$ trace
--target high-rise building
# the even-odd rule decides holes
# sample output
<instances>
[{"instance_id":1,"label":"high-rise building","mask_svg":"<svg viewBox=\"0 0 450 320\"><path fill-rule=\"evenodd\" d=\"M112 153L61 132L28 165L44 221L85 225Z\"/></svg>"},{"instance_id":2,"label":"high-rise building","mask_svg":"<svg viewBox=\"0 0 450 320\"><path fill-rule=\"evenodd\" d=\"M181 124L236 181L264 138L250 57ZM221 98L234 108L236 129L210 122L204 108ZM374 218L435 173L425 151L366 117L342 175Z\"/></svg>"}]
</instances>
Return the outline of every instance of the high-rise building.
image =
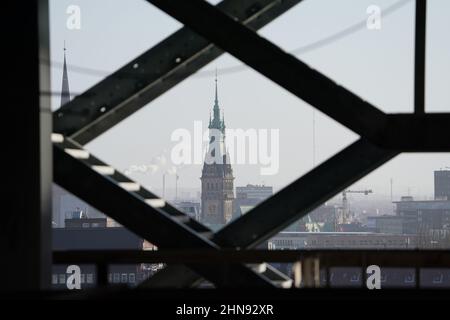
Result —
<instances>
[{"instance_id":1,"label":"high-rise building","mask_svg":"<svg viewBox=\"0 0 450 320\"><path fill-rule=\"evenodd\" d=\"M218 99L217 80L216 74L215 85L215 98L213 110L213 118L209 122L209 143L202 171L201 182L202 187L201 202L201 221L206 224L210 225L211 227L223 225L231 220L233 212L234 189L233 184L234 179L233 172L229 159L229 156L225 146L225 123L223 113L221 118Z\"/></svg>"},{"instance_id":2,"label":"high-rise building","mask_svg":"<svg viewBox=\"0 0 450 320\"><path fill-rule=\"evenodd\" d=\"M247 199L255 199L264 200L272 196L273 194L273 186L257 185L248 184L245 186L236 187L236 198Z\"/></svg>"},{"instance_id":3,"label":"high-rise building","mask_svg":"<svg viewBox=\"0 0 450 320\"><path fill-rule=\"evenodd\" d=\"M404 234L404 221L403 217L396 215L383 215L379 216L367 216L367 230L372 231L376 233L391 234Z\"/></svg>"},{"instance_id":4,"label":"high-rise building","mask_svg":"<svg viewBox=\"0 0 450 320\"><path fill-rule=\"evenodd\" d=\"M450 202L450 170L440 170L434 172L434 177L435 199L437 200L449 200Z\"/></svg>"},{"instance_id":5,"label":"high-rise building","mask_svg":"<svg viewBox=\"0 0 450 320\"><path fill-rule=\"evenodd\" d=\"M234 218L241 216L246 213L252 209L260 203L273 195L273 187L269 186L261 185L256 185L248 184L245 186L240 186L236 187L236 198L234 202Z\"/></svg>"},{"instance_id":6,"label":"high-rise building","mask_svg":"<svg viewBox=\"0 0 450 320\"><path fill-rule=\"evenodd\" d=\"M396 215L403 218L403 232L409 234L429 233L432 230L450 230L450 201L440 200L414 201L411 197L403 197L402 201L394 202L396 206Z\"/></svg>"}]
</instances>

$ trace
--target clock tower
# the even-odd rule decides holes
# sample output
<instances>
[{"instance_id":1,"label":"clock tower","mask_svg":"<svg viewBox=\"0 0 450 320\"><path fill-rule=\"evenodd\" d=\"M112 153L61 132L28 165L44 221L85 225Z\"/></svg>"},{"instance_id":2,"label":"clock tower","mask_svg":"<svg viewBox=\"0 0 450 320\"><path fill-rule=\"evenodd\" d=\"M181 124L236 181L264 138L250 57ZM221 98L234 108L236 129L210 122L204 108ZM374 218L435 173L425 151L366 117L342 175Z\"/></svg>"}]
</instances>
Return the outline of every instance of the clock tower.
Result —
<instances>
[{"instance_id":1,"label":"clock tower","mask_svg":"<svg viewBox=\"0 0 450 320\"><path fill-rule=\"evenodd\" d=\"M232 167L229 161L229 156L225 144L225 127L224 116L221 117L218 99L217 80L217 75L216 73L215 84L215 98L213 110L213 118L209 122L209 143L202 171L201 182L202 189L201 198L201 221L206 224L212 226L217 226L226 224L231 220L233 211L234 190L233 183L234 179Z\"/></svg>"}]
</instances>

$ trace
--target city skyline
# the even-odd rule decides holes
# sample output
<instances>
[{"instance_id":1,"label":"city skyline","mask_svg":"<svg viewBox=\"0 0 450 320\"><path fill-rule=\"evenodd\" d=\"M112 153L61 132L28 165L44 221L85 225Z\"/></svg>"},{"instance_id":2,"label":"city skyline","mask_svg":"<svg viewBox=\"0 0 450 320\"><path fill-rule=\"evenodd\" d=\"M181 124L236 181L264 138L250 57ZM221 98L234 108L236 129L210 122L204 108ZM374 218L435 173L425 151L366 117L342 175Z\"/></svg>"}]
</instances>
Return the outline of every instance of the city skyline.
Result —
<instances>
[{"instance_id":1,"label":"city skyline","mask_svg":"<svg viewBox=\"0 0 450 320\"><path fill-rule=\"evenodd\" d=\"M263 183L274 186L275 192L313 168L312 139L313 109L248 68L240 72L220 74L222 68L241 64L227 55L210 64L192 80L187 80L88 145L88 149L123 172L131 167L148 164L151 160L170 150L170 133L177 128L192 128L193 121L202 120L206 123L211 96L210 91L213 76L207 73L215 67L219 69L223 104L226 111L228 125L238 128L280 128L280 173L274 176L260 176L258 167L236 165L236 185ZM388 112L405 112L411 109L412 74L410 70L413 54L413 3L408 3L383 21L381 31L361 30L347 38L315 51L313 55L300 55L301 59ZM162 39L180 25L144 2L136 1L119 14L127 26L115 36L124 37L134 34L119 51L114 49L108 37L118 29L119 25L98 25L95 20L101 9L106 9L107 14L118 14L119 1L111 1L107 9L99 2L73 1L69 4L79 4L82 11L82 25L80 30L72 31L62 28L67 17L65 10L69 2L51 2L52 26L52 60L61 62L63 42L66 38L71 89L76 94L100 80L103 76L79 73L76 66L113 71L126 61ZM333 3L324 1L312 2L305 1L289 12L262 30L262 34L288 50L335 32L331 25L346 26L351 21L359 21L367 16L365 10L366 1L359 2L345 13L341 12L331 17L328 13L314 14L325 5L333 7ZM433 194L432 171L449 165L450 156L446 154L402 154L358 183L358 188L370 187L379 195L390 195L390 179L394 180L394 193L399 196L409 194L427 198ZM437 43L434 31L437 27L431 23L429 40L430 82L439 82L427 96L432 111L444 110L444 106L450 105L450 96L441 87L450 73L450 65L441 59L450 48L448 44ZM356 135L315 111L316 129L316 164L320 163L356 139ZM178 171L180 188L200 188L200 165L194 165ZM162 175L161 170L153 175L134 172L131 177L154 191L161 187ZM298 40L285 33L287 23L300 27L321 23L321 29L312 31L312 35L302 33ZM149 15L162 26L159 30L152 30L144 36L132 33L137 25L150 23L139 18ZM61 70L56 63L52 70L54 92L59 90ZM441 28L446 22L441 19L439 10L430 2L429 14L433 16ZM392 90L397 82L411 83L394 95ZM381 8L388 7L397 1L378 1ZM102 53L102 61L98 60L96 51L110 51L106 58ZM441 66L440 74L432 73L434 64ZM354 50L361 54L342 59ZM361 73L372 75L360 82ZM316 17L321 21L313 21L308 15ZM392 45L397 49L395 54L390 50ZM439 45L439 57L434 49ZM353 64L361 67L346 68ZM394 56L384 61L388 54ZM289 119L282 116L289 113Z\"/></svg>"},{"instance_id":2,"label":"city skyline","mask_svg":"<svg viewBox=\"0 0 450 320\"><path fill-rule=\"evenodd\" d=\"M450 2L440 0L85 0L37 0L24 5L13 1L3 15L12 32L7 32L7 80L6 121L21 130L5 133L6 153L12 165L6 176L5 214L2 223L1 291L5 299L70 300L143 299L154 314L206 317L217 314L235 316L254 314L281 316L297 313L303 296L310 302L336 301L341 310L344 301L373 303L373 291L377 301L398 302L426 297L431 301L442 301L450 287L450 145L447 138L450 119L450 42L445 41L445 30L450 30Z\"/></svg>"}]
</instances>

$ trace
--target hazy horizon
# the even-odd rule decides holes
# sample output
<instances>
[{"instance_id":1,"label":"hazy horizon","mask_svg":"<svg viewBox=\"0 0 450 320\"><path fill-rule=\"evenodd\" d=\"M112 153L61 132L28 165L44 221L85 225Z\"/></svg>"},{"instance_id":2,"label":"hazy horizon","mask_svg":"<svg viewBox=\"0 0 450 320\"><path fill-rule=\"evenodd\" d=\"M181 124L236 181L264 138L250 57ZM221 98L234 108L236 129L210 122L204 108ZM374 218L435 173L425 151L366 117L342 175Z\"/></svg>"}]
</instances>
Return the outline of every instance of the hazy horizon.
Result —
<instances>
[{"instance_id":1,"label":"hazy horizon","mask_svg":"<svg viewBox=\"0 0 450 320\"><path fill-rule=\"evenodd\" d=\"M123 172L133 167L154 164L159 168L154 174L135 172L129 174L132 178L155 191L161 189L163 173L172 171L172 164L163 161L175 143L170 141L171 132L180 128L193 129L194 121L208 121L214 98L214 68L219 70L219 104L224 112L227 128L280 129L280 167L277 175L261 176L257 165L234 165L235 187L250 183L272 185L277 191L307 172L317 165L358 139L357 135L316 110L315 115L316 153L313 157L313 108L248 67L230 73L227 68L242 64L230 55L224 55L87 145L92 153ZM72 94L81 93L179 28L181 24L143 0L50 0L51 34L52 92L61 90L63 47L66 40L69 80ZM410 1L396 11L382 19L382 30L362 29L340 40L323 47L298 55L300 59L384 111L392 113L411 112L413 108L414 1ZM288 51L303 47L367 19L366 8L374 3L384 9L399 1L394 0L354 1L306 0L261 30L260 34ZM433 193L433 171L450 166L450 154L402 154L360 181L353 188L371 188L377 196L390 195L390 181L393 180L393 193L398 197L409 194L418 197L430 197ZM450 112L450 60L450 43L442 38L442 30L450 30L450 20L445 16L450 10L450 2L431 0L428 4L427 75L427 112ZM177 168L180 188L200 189L201 164ZM66 29L66 10L69 5L78 5L81 10L81 30ZM53 110L59 107L59 98L56 94L52 99ZM168 189L174 189L173 175L167 182Z\"/></svg>"}]
</instances>

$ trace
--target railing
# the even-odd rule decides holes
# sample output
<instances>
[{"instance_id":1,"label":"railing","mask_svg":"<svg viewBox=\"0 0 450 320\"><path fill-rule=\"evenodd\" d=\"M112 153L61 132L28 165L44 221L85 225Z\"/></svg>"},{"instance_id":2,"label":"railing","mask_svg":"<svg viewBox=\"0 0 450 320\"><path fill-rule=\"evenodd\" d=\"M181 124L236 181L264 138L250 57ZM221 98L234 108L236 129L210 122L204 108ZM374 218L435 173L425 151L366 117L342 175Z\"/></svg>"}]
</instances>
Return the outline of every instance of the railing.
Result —
<instances>
[{"instance_id":1,"label":"railing","mask_svg":"<svg viewBox=\"0 0 450 320\"><path fill-rule=\"evenodd\" d=\"M320 283L319 274L320 270L325 271L325 288L330 286L329 270L333 267L361 267L363 280L365 280L367 266L376 265L381 267L412 268L416 269L416 288L420 288L420 269L425 268L450 268L450 250L301 250L230 250L226 249L219 251L193 249L189 250L139 251L135 250L108 250L76 251L57 251L53 253L53 264L95 264L97 268L99 286L106 286L108 282L108 264L132 264L149 263L188 264L231 265L240 263L249 264L256 264L269 262L288 263L294 263L294 281L295 287L299 287L301 282L304 287L320 287L324 285Z\"/></svg>"}]
</instances>

